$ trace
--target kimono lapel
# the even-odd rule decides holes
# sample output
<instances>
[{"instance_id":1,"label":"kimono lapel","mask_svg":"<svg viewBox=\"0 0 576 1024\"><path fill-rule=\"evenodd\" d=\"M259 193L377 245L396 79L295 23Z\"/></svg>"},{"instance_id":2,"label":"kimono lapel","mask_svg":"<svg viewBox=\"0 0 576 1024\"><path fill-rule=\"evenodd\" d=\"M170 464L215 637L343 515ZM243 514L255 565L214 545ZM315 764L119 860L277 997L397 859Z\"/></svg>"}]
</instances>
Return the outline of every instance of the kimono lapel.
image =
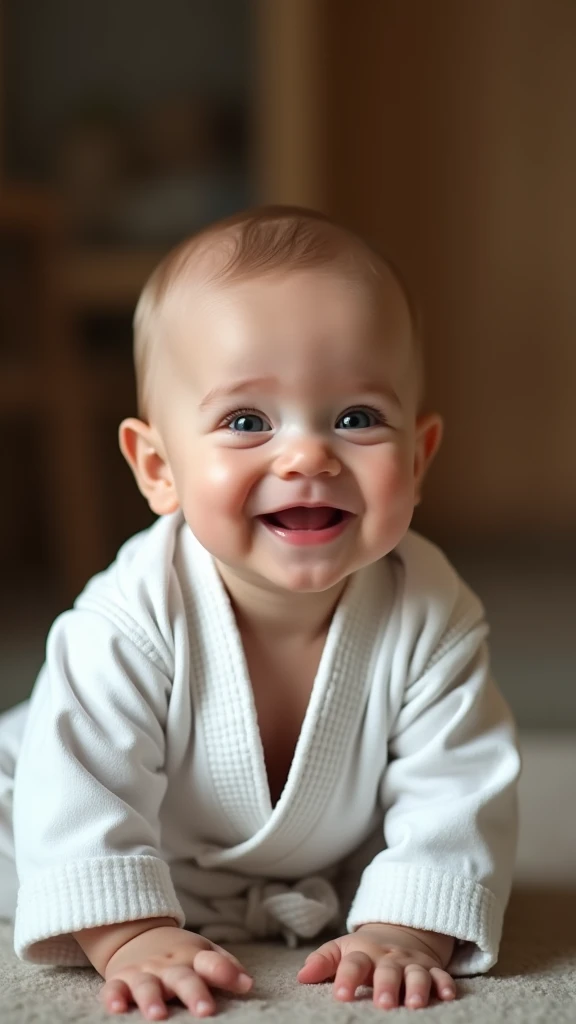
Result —
<instances>
[{"instance_id":1,"label":"kimono lapel","mask_svg":"<svg viewBox=\"0 0 576 1024\"><path fill-rule=\"evenodd\" d=\"M224 850L211 844L197 861L205 867L237 864L249 853L251 865L257 866L253 853L262 846L263 861L269 866L276 853L283 858L298 846L315 825L334 784L350 724L361 701L373 644L362 640L374 619L373 566L359 571L352 577L334 613L284 790L276 806L272 807L255 704L240 634L229 598L210 554L198 542L188 529L184 544L186 572L184 594L189 633L195 709L198 725L202 730L211 778L222 809L238 836L238 844Z\"/></svg>"}]
</instances>

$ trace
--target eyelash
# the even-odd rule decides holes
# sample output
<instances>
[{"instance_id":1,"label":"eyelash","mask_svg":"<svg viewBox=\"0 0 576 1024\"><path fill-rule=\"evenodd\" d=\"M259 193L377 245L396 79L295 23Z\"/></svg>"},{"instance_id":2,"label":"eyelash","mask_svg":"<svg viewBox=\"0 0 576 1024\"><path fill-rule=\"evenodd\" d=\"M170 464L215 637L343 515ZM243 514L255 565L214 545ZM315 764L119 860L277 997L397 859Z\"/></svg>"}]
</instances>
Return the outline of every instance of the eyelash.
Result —
<instances>
[{"instance_id":1,"label":"eyelash","mask_svg":"<svg viewBox=\"0 0 576 1024\"><path fill-rule=\"evenodd\" d=\"M353 406L341 413L339 418L351 412L358 410L371 412L379 422L375 425L382 425L387 426L388 422L381 410L373 406L365 404Z\"/></svg>"},{"instance_id":2,"label":"eyelash","mask_svg":"<svg viewBox=\"0 0 576 1024\"><path fill-rule=\"evenodd\" d=\"M382 412L374 406L363 404L364 405L353 406L341 413L338 419L347 414L354 411L359 410L371 412L376 418L378 422L376 425L388 426L388 422ZM253 415L262 416L256 409L241 408L226 415L221 424L222 427L228 427L237 418L244 415Z\"/></svg>"},{"instance_id":3,"label":"eyelash","mask_svg":"<svg viewBox=\"0 0 576 1024\"><path fill-rule=\"evenodd\" d=\"M255 415L260 416L256 409L242 408L230 413L222 420L221 426L228 426L237 418L244 415Z\"/></svg>"}]
</instances>

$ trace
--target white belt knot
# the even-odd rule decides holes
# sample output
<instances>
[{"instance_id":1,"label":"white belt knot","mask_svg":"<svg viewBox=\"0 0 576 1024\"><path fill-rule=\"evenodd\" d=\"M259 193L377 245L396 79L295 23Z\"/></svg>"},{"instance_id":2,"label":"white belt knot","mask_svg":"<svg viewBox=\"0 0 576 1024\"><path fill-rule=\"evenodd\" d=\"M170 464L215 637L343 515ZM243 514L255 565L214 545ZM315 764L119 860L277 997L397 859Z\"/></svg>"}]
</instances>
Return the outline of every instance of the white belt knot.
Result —
<instances>
[{"instance_id":1,"label":"white belt knot","mask_svg":"<svg viewBox=\"0 0 576 1024\"><path fill-rule=\"evenodd\" d=\"M282 934L289 948L296 948L299 939L311 939L336 918L339 912L339 900L334 888L327 880L319 876L311 876L291 885L273 882L257 882L251 885L243 897L211 900L211 906L221 914L221 921L208 924L198 930L205 936L215 942L242 942L254 939L272 938Z\"/></svg>"}]
</instances>

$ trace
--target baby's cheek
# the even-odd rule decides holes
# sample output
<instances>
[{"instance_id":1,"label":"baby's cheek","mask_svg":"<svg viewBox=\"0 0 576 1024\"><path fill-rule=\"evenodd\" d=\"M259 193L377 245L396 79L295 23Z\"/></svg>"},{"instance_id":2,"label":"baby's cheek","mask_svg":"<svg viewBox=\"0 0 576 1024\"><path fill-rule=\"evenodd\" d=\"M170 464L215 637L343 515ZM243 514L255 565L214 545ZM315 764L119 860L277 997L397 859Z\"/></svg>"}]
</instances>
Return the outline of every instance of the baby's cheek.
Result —
<instances>
[{"instance_id":1,"label":"baby's cheek","mask_svg":"<svg viewBox=\"0 0 576 1024\"><path fill-rule=\"evenodd\" d=\"M205 461L202 475L207 501L219 513L227 516L231 515L237 517L241 515L254 482L248 453L231 449L216 449Z\"/></svg>"},{"instance_id":2,"label":"baby's cheek","mask_svg":"<svg viewBox=\"0 0 576 1024\"><path fill-rule=\"evenodd\" d=\"M209 454L192 466L188 475L185 504L185 512L188 523L202 544L215 554L239 541L238 530L242 522L242 512L249 486L244 475L238 472L238 462L233 457L236 453L215 451Z\"/></svg>"},{"instance_id":3,"label":"baby's cheek","mask_svg":"<svg viewBox=\"0 0 576 1024\"><path fill-rule=\"evenodd\" d=\"M401 534L408 526L414 509L415 493L412 463L409 453L400 451L392 454L379 468L373 475L373 510L379 518L384 520L390 530Z\"/></svg>"},{"instance_id":4,"label":"baby's cheek","mask_svg":"<svg viewBox=\"0 0 576 1024\"><path fill-rule=\"evenodd\" d=\"M413 481L412 462L409 451L403 446L390 446L380 458L377 464L369 468L375 491L384 499L393 500L404 497L413 490Z\"/></svg>"}]
</instances>

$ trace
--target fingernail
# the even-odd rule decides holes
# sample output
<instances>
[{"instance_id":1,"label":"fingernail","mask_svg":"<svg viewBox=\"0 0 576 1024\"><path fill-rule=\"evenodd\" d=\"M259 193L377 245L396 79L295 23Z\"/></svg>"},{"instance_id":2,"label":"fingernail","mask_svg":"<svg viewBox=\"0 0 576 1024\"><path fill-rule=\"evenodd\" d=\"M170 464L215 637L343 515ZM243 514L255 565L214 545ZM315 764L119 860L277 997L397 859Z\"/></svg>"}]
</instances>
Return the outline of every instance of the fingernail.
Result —
<instances>
[{"instance_id":1,"label":"fingernail","mask_svg":"<svg viewBox=\"0 0 576 1024\"><path fill-rule=\"evenodd\" d=\"M389 993L383 993L379 998L378 1003L382 1006L394 1006L394 1000L393 996Z\"/></svg>"},{"instance_id":2,"label":"fingernail","mask_svg":"<svg viewBox=\"0 0 576 1024\"><path fill-rule=\"evenodd\" d=\"M416 994L411 996L408 1003L412 1006L420 1006L423 1004L423 1000L422 996Z\"/></svg>"},{"instance_id":3,"label":"fingernail","mask_svg":"<svg viewBox=\"0 0 576 1024\"><path fill-rule=\"evenodd\" d=\"M196 1012L199 1014L206 1015L212 1013L212 1005L205 1001L201 1001L196 1004Z\"/></svg>"},{"instance_id":4,"label":"fingernail","mask_svg":"<svg viewBox=\"0 0 576 1024\"><path fill-rule=\"evenodd\" d=\"M336 990L336 996L340 998L346 997L348 994L348 989L345 987L341 987Z\"/></svg>"},{"instance_id":5,"label":"fingernail","mask_svg":"<svg viewBox=\"0 0 576 1024\"><path fill-rule=\"evenodd\" d=\"M238 977L237 982L238 986L241 990L246 991L251 987L252 983L252 979L245 973L241 973Z\"/></svg>"},{"instance_id":6,"label":"fingernail","mask_svg":"<svg viewBox=\"0 0 576 1024\"><path fill-rule=\"evenodd\" d=\"M160 1018L164 1016L164 1007L158 1004L152 1004L148 1009L148 1016L154 1018Z\"/></svg>"},{"instance_id":7,"label":"fingernail","mask_svg":"<svg viewBox=\"0 0 576 1024\"><path fill-rule=\"evenodd\" d=\"M116 1012L120 1011L124 1009L124 1003L120 1000L115 1000L111 1003L111 1007L110 1007L112 1011Z\"/></svg>"},{"instance_id":8,"label":"fingernail","mask_svg":"<svg viewBox=\"0 0 576 1024\"><path fill-rule=\"evenodd\" d=\"M444 998L450 998L454 995L454 991L450 988L444 988L441 993Z\"/></svg>"}]
</instances>

